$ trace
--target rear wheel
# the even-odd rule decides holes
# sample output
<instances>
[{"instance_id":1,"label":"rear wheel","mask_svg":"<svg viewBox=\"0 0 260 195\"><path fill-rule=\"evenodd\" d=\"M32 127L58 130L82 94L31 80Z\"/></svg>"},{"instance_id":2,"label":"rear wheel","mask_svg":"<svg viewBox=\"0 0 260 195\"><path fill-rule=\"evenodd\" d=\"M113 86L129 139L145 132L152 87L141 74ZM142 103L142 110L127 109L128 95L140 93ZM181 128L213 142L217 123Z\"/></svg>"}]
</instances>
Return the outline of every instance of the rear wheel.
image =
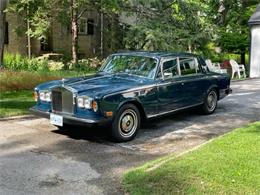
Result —
<instances>
[{"instance_id":1,"label":"rear wheel","mask_svg":"<svg viewBox=\"0 0 260 195\"><path fill-rule=\"evenodd\" d=\"M211 89L208 93L204 101L204 104L202 106L202 110L204 114L210 114L214 113L215 109L216 111L218 98L216 89Z\"/></svg>"},{"instance_id":2,"label":"rear wheel","mask_svg":"<svg viewBox=\"0 0 260 195\"><path fill-rule=\"evenodd\" d=\"M123 142L132 140L135 137L140 126L140 114L138 110L135 105L131 104L124 104L119 110L112 124L111 133L112 139L117 142Z\"/></svg>"}]
</instances>

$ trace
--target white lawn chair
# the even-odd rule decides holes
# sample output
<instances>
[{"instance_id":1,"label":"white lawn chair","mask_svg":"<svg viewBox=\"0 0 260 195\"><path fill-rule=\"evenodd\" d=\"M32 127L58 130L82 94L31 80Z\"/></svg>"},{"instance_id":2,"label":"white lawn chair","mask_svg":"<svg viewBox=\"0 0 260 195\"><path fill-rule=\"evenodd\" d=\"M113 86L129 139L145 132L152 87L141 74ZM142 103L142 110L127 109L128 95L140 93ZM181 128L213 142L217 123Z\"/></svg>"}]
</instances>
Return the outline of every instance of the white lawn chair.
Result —
<instances>
[{"instance_id":1,"label":"white lawn chair","mask_svg":"<svg viewBox=\"0 0 260 195\"><path fill-rule=\"evenodd\" d=\"M213 62L209 59L208 59L206 60L205 61L207 66L209 70L209 71L219 73L227 73L227 71L228 70L224 69L221 68L219 63L211 63Z\"/></svg>"},{"instance_id":2,"label":"white lawn chair","mask_svg":"<svg viewBox=\"0 0 260 195\"><path fill-rule=\"evenodd\" d=\"M241 78L241 74L242 72L245 79L246 77L246 75L245 66L242 64L239 65L235 60L230 60L229 62L231 66L232 70L232 76L231 78L233 79L235 75L236 72L237 74L239 79Z\"/></svg>"}]
</instances>

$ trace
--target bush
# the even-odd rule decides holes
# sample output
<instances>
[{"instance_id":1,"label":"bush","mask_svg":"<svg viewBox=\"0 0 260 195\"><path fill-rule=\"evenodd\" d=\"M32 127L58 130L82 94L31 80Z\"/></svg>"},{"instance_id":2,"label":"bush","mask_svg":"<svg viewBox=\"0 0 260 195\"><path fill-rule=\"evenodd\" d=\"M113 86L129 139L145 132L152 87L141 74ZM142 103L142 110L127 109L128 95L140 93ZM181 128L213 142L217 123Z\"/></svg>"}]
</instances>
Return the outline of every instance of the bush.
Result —
<instances>
[{"instance_id":1,"label":"bush","mask_svg":"<svg viewBox=\"0 0 260 195\"><path fill-rule=\"evenodd\" d=\"M36 58L29 59L29 58L21 56L20 54L14 54L16 55L10 54L5 54L4 57L4 66L6 69L13 70L20 70L39 71L48 71L48 61L46 60L39 60Z\"/></svg>"},{"instance_id":2,"label":"bush","mask_svg":"<svg viewBox=\"0 0 260 195\"><path fill-rule=\"evenodd\" d=\"M48 54L45 54L39 57L30 59L19 54L15 54L15 55L6 53L4 56L4 65L5 69L9 70L20 71L53 71L68 70L83 72L87 73L88 72L94 72L98 70L103 62L103 61L96 58L80 59L76 65L66 60L63 60L66 58L61 54L52 53Z\"/></svg>"},{"instance_id":3,"label":"bush","mask_svg":"<svg viewBox=\"0 0 260 195\"><path fill-rule=\"evenodd\" d=\"M98 70L101 66L103 64L103 60L99 60L98 58L90 58L86 59L82 59L78 61L78 64L74 65L76 64L69 63L68 66L70 70L75 70L87 72L94 72Z\"/></svg>"},{"instance_id":4,"label":"bush","mask_svg":"<svg viewBox=\"0 0 260 195\"><path fill-rule=\"evenodd\" d=\"M65 64L62 62L58 62L51 60L48 62L48 67L50 71L64 70L65 68Z\"/></svg>"}]
</instances>

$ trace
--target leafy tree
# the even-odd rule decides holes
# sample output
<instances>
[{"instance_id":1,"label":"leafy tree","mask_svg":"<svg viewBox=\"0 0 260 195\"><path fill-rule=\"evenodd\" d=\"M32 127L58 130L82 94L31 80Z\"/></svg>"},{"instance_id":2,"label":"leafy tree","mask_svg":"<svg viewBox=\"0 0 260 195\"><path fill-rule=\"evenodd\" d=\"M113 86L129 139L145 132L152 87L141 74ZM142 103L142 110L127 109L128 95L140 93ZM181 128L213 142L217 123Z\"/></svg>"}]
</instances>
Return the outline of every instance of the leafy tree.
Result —
<instances>
[{"instance_id":1,"label":"leafy tree","mask_svg":"<svg viewBox=\"0 0 260 195\"><path fill-rule=\"evenodd\" d=\"M236 53L241 55L241 63L245 64L245 55L249 48L249 28L247 23L250 17L253 13L256 7L259 2L258 0L224 0L220 1L214 0L209 0L211 11L210 15L213 22L217 24L218 27L216 32L217 34L217 42L224 52Z\"/></svg>"},{"instance_id":2,"label":"leafy tree","mask_svg":"<svg viewBox=\"0 0 260 195\"><path fill-rule=\"evenodd\" d=\"M72 49L71 47L72 55L72 63L76 64L78 61L78 22L84 13L90 10L93 11L93 10L106 13L107 14L113 14L117 12L119 8L119 3L122 1L116 0L66 0L11 0L9 10L22 15L26 17L27 23L27 30L26 34L30 37L41 39L45 37L51 24L52 20L56 19L63 24L67 26L70 25L71 29L72 37L71 41ZM28 48L30 48L30 39L28 38Z\"/></svg>"},{"instance_id":3,"label":"leafy tree","mask_svg":"<svg viewBox=\"0 0 260 195\"><path fill-rule=\"evenodd\" d=\"M25 18L25 21L27 25L26 32L27 36L27 40L28 54L29 58L31 55L31 37L36 38L40 40L40 39L45 38L47 32L49 28L51 23L52 13L52 8L55 7L55 1L49 0L10 0L9 2L8 11L19 15ZM18 24L17 29L18 33L19 32L19 28L23 28L24 23L20 24Z\"/></svg>"},{"instance_id":4,"label":"leafy tree","mask_svg":"<svg viewBox=\"0 0 260 195\"><path fill-rule=\"evenodd\" d=\"M203 50L213 35L213 29L209 22L205 13L205 9L208 9L207 5L198 0L190 0L186 1L178 0L168 1L170 0L156 1L143 1L143 4L138 1L135 25L130 26L129 30L126 37L126 47L133 49L156 50L178 50L193 52Z\"/></svg>"}]
</instances>

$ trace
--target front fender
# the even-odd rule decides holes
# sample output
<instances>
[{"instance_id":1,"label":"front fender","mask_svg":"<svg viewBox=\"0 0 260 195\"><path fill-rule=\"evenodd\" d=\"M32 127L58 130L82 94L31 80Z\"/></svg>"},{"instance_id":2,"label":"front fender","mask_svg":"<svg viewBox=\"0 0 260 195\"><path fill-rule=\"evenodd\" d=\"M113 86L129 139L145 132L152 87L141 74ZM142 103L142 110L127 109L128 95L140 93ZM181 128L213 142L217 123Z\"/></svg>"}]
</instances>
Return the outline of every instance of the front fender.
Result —
<instances>
[{"instance_id":1,"label":"front fender","mask_svg":"<svg viewBox=\"0 0 260 195\"><path fill-rule=\"evenodd\" d=\"M128 93L122 94L117 94L105 97L105 98L100 101L101 112L105 113L104 114L104 116L106 112L113 112L113 116L115 116L121 107L125 104L130 103L135 104L142 113L140 114L144 114L144 110L142 104L142 103L139 98L137 92L132 92Z\"/></svg>"}]
</instances>

